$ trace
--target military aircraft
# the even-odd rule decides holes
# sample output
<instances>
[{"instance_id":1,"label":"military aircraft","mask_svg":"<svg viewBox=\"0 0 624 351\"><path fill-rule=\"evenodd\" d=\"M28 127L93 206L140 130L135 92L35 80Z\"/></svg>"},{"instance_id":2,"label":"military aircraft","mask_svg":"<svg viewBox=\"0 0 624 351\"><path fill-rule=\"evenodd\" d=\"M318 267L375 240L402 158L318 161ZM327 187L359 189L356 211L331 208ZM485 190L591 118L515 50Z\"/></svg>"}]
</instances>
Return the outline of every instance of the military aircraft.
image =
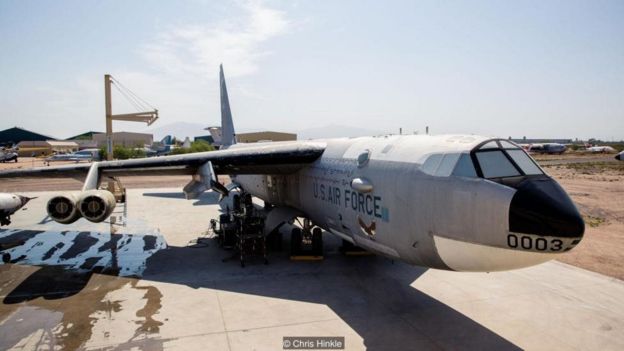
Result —
<instances>
[{"instance_id":1,"label":"military aircraft","mask_svg":"<svg viewBox=\"0 0 624 351\"><path fill-rule=\"evenodd\" d=\"M613 147L609 146L589 146L591 147L587 147L586 150L592 153L613 153L617 152Z\"/></svg>"},{"instance_id":2,"label":"military aircraft","mask_svg":"<svg viewBox=\"0 0 624 351\"><path fill-rule=\"evenodd\" d=\"M31 198L19 195L6 193L0 193L0 225L8 225L11 223L10 216L27 204L27 203L34 198Z\"/></svg>"},{"instance_id":3,"label":"military aircraft","mask_svg":"<svg viewBox=\"0 0 624 351\"><path fill-rule=\"evenodd\" d=\"M301 141L237 144L222 65L220 71L221 119L221 149L217 151L139 159L96 162L91 164L0 171L0 177L65 176L86 175L82 193L76 196L59 193L47 203L48 216L60 223L72 223L82 216L93 223L105 220L115 207L115 199L110 192L98 188L105 178L144 174L189 174L192 180L182 189L188 198L195 198L205 191L211 189L225 196L235 187L270 204L264 230L266 234L296 217L305 218L310 225L305 230L320 236L318 227L366 250L415 265L457 271L500 271L530 266L553 259L575 247L584 236L584 222L573 202L559 184L544 172L524 150L508 140L472 135L401 135ZM231 175L232 184L226 187L217 181L217 175ZM292 241L301 241L301 232L293 230Z\"/></svg>"},{"instance_id":4,"label":"military aircraft","mask_svg":"<svg viewBox=\"0 0 624 351\"><path fill-rule=\"evenodd\" d=\"M546 143L542 144L531 144L528 149L529 153L552 154L562 154L566 151L567 147L566 145L557 143Z\"/></svg>"},{"instance_id":5,"label":"military aircraft","mask_svg":"<svg viewBox=\"0 0 624 351\"><path fill-rule=\"evenodd\" d=\"M615 156L615 159L622 161L624 161L624 151L621 152Z\"/></svg>"},{"instance_id":6,"label":"military aircraft","mask_svg":"<svg viewBox=\"0 0 624 351\"><path fill-rule=\"evenodd\" d=\"M14 148L3 148L0 152L0 162L5 163L3 162L7 162L14 161L16 164L18 161L18 154Z\"/></svg>"}]
</instances>

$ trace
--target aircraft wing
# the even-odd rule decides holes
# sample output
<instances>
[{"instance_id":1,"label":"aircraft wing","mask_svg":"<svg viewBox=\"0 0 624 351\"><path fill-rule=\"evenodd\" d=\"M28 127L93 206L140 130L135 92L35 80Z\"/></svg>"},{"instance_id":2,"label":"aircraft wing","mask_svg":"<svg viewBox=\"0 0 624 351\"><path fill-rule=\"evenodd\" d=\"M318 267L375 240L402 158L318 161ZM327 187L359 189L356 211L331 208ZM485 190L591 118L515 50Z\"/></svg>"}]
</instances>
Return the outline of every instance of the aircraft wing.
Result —
<instances>
[{"instance_id":1,"label":"aircraft wing","mask_svg":"<svg viewBox=\"0 0 624 351\"><path fill-rule=\"evenodd\" d=\"M195 174L198 167L210 161L216 174L285 174L292 173L304 167L319 158L325 149L325 143L306 141L284 142L249 144L239 144L224 150L138 159L97 162L97 168L101 175L110 176L153 175ZM0 171L0 178L29 177L65 177L88 174L92 164L74 164L60 166L4 170Z\"/></svg>"}]
</instances>

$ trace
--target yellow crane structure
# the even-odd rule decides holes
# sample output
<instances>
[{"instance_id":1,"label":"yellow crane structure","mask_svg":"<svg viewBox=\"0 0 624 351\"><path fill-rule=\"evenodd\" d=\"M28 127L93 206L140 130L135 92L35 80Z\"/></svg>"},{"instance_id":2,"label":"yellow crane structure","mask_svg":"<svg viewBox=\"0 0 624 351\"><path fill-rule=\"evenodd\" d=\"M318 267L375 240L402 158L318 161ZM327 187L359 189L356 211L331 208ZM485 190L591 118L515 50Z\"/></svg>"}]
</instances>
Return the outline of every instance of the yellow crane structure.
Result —
<instances>
[{"instance_id":1,"label":"yellow crane structure","mask_svg":"<svg viewBox=\"0 0 624 351\"><path fill-rule=\"evenodd\" d=\"M105 102L106 126L107 160L113 160L113 120L124 121L143 122L150 126L158 119L158 110L127 88L109 74L104 75L105 83ZM111 86L114 85L122 95L139 111L135 113L117 114L112 114L112 105Z\"/></svg>"}]
</instances>

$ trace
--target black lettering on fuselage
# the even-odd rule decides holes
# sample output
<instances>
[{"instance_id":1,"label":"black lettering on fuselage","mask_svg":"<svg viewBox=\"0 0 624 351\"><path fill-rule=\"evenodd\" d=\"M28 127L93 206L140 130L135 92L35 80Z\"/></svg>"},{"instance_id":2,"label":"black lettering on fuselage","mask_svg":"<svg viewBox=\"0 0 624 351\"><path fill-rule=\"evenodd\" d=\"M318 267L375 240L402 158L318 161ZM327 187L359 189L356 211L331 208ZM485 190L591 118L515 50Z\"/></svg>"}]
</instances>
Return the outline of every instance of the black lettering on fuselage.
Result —
<instances>
[{"instance_id":1,"label":"black lettering on fuselage","mask_svg":"<svg viewBox=\"0 0 624 351\"><path fill-rule=\"evenodd\" d=\"M375 217L381 218L380 205L378 202L381 202L381 197L377 196L375 196L373 200L374 214Z\"/></svg>"}]
</instances>

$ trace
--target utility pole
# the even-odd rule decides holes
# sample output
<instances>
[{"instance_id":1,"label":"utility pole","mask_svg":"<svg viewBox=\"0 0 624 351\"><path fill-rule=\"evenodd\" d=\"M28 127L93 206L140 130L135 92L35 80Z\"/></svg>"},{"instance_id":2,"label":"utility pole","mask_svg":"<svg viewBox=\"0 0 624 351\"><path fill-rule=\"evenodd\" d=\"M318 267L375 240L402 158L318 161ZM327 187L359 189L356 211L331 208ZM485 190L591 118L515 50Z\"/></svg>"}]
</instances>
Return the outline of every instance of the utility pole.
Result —
<instances>
[{"instance_id":1,"label":"utility pole","mask_svg":"<svg viewBox=\"0 0 624 351\"><path fill-rule=\"evenodd\" d=\"M113 160L113 138L112 121L115 120L141 122L145 122L149 126L155 122L158 118L158 112L157 108L152 111L113 115L112 112L111 84L115 82L111 75L107 74L104 76L105 82L105 103L106 125L107 160Z\"/></svg>"},{"instance_id":2,"label":"utility pole","mask_svg":"<svg viewBox=\"0 0 624 351\"><path fill-rule=\"evenodd\" d=\"M107 160L112 160L113 155L112 126L112 112L111 89L111 77L108 73L105 76L105 102L106 124L106 136L107 156Z\"/></svg>"}]
</instances>

